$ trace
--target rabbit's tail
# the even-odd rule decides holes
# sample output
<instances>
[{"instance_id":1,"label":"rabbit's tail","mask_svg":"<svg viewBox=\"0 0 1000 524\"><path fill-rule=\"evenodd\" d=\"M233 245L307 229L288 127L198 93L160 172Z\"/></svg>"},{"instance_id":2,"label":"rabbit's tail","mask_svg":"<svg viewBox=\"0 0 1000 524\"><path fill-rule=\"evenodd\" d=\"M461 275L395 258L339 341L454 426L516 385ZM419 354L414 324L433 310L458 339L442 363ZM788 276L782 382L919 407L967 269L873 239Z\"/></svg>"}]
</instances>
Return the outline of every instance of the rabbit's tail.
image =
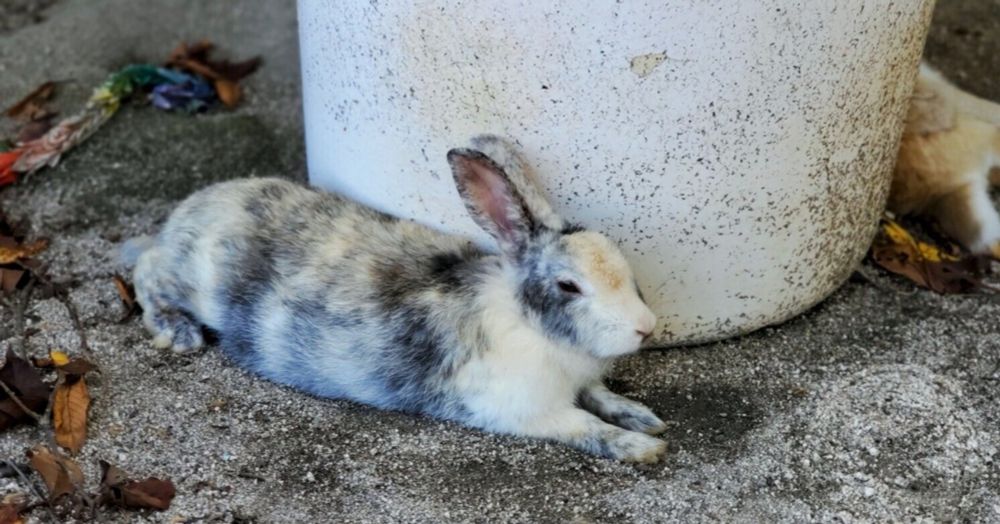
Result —
<instances>
[{"instance_id":1,"label":"rabbit's tail","mask_svg":"<svg viewBox=\"0 0 1000 524\"><path fill-rule=\"evenodd\" d=\"M142 254L154 246L155 242L154 237L147 235L127 239L122 245L119 251L119 259L122 264L128 268L134 267Z\"/></svg>"}]
</instances>

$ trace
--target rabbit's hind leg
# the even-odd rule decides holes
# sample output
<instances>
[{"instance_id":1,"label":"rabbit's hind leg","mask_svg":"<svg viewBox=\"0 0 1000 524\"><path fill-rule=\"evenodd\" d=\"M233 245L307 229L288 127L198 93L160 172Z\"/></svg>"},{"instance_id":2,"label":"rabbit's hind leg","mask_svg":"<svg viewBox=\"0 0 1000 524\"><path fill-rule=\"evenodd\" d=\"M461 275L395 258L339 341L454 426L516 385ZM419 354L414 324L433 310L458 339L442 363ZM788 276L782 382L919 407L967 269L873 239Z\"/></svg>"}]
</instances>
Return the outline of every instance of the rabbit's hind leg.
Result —
<instances>
[{"instance_id":1,"label":"rabbit's hind leg","mask_svg":"<svg viewBox=\"0 0 1000 524\"><path fill-rule=\"evenodd\" d=\"M182 306L188 302L190 289L178 281L167 265L164 264L158 248L154 247L143 253L138 260L134 274L134 282L137 300L143 309L143 322L149 332L154 336L153 345L159 348L171 347L174 352L183 353L197 350L205 344L200 325Z\"/></svg>"},{"instance_id":2,"label":"rabbit's hind leg","mask_svg":"<svg viewBox=\"0 0 1000 524\"><path fill-rule=\"evenodd\" d=\"M989 196L989 189L983 176L982 180L971 183L941 198L933 207L931 211L938 221L944 232L975 253L988 254L1000 258L1000 217Z\"/></svg>"}]
</instances>

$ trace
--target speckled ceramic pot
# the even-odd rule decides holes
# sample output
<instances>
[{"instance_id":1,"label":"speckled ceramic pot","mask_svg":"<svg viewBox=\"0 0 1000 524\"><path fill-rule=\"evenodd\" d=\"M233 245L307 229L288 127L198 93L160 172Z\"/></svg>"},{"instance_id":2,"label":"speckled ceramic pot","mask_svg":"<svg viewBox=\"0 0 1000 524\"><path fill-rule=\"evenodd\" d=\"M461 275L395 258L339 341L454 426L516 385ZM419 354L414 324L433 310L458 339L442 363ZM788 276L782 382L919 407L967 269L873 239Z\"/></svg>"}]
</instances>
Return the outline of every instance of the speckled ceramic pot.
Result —
<instances>
[{"instance_id":1,"label":"speckled ceramic pot","mask_svg":"<svg viewBox=\"0 0 1000 524\"><path fill-rule=\"evenodd\" d=\"M907 99L928 26L933 0L771 0L737 1L642 0L615 2L504 0L437 0L380 2L301 0L299 6L308 159L311 181L388 212L488 242L464 212L449 173L444 153L480 132L498 133L518 139L540 176L546 191L561 214L617 238L632 261L646 297L662 319L654 342L665 345L718 339L779 322L812 306L841 284L867 249L884 202Z\"/></svg>"}]
</instances>

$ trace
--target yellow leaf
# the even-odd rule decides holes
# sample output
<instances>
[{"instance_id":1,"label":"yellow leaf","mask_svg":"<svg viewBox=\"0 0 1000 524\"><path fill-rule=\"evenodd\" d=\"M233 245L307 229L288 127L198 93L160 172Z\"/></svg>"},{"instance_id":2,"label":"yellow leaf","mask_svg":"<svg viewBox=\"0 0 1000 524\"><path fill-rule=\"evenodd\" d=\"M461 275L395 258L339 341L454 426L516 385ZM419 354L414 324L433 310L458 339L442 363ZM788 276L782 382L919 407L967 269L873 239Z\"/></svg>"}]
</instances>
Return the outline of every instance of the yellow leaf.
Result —
<instances>
[{"instance_id":1,"label":"yellow leaf","mask_svg":"<svg viewBox=\"0 0 1000 524\"><path fill-rule=\"evenodd\" d=\"M69 362L69 358L67 354L63 352L59 351L50 351L50 358L54 366L63 366Z\"/></svg>"},{"instance_id":2,"label":"yellow leaf","mask_svg":"<svg viewBox=\"0 0 1000 524\"><path fill-rule=\"evenodd\" d=\"M886 219L883 228L887 236L893 243L900 244L913 244L915 241L908 231L894 221Z\"/></svg>"},{"instance_id":3,"label":"yellow leaf","mask_svg":"<svg viewBox=\"0 0 1000 524\"><path fill-rule=\"evenodd\" d=\"M67 377L65 382L58 384L55 391L52 414L56 442L61 446L75 453L81 449L86 438L87 424L87 412L89 407L90 399L86 384L82 377L78 377L70 383L71 377Z\"/></svg>"},{"instance_id":4,"label":"yellow leaf","mask_svg":"<svg viewBox=\"0 0 1000 524\"><path fill-rule=\"evenodd\" d=\"M882 229L891 242L898 245L908 246L909 248L922 258L930 262L941 262L942 260L955 261L959 260L959 258L940 250L937 246L921 241L916 240L908 231L896 222L892 220L886 219Z\"/></svg>"}]
</instances>

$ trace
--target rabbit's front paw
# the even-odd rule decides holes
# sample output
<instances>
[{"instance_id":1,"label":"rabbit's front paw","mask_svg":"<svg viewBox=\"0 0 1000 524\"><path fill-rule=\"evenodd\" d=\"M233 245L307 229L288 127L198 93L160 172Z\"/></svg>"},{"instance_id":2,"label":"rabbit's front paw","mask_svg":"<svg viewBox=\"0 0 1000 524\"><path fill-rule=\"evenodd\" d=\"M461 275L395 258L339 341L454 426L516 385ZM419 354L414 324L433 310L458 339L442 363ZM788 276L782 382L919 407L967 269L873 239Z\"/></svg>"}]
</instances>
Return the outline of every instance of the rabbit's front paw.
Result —
<instances>
[{"instance_id":1,"label":"rabbit's front paw","mask_svg":"<svg viewBox=\"0 0 1000 524\"><path fill-rule=\"evenodd\" d=\"M612 392L599 383L580 391L579 400L581 406L608 422L625 429L651 434L659 434L666 430L666 423L656 416L649 408L642 404Z\"/></svg>"},{"instance_id":2,"label":"rabbit's front paw","mask_svg":"<svg viewBox=\"0 0 1000 524\"><path fill-rule=\"evenodd\" d=\"M647 407L637 402L631 402L625 408L612 414L609 418L609 422L623 428L652 435L656 435L664 432L667 428L667 424L659 418Z\"/></svg>"},{"instance_id":3,"label":"rabbit's front paw","mask_svg":"<svg viewBox=\"0 0 1000 524\"><path fill-rule=\"evenodd\" d=\"M639 432L631 431L623 431L618 437L607 443L610 454L616 459L630 462L645 463L655 463L667 451L667 442Z\"/></svg>"}]
</instances>

